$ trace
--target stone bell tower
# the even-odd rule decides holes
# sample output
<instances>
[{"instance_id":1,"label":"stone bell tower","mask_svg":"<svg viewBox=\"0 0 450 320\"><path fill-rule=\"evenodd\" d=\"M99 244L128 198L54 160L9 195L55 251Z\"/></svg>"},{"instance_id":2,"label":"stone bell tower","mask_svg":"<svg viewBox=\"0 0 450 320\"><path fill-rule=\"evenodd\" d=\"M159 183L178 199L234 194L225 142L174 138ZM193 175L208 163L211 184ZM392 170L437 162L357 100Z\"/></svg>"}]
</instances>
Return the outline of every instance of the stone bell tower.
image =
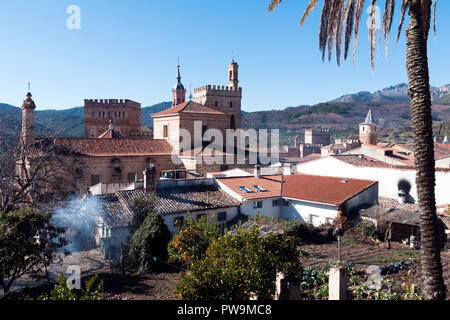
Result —
<instances>
[{"instance_id":1,"label":"stone bell tower","mask_svg":"<svg viewBox=\"0 0 450 320\"><path fill-rule=\"evenodd\" d=\"M24 145L28 145L34 142L34 111L36 107L34 101L31 99L32 95L29 91L26 96L27 98L23 100L22 109L22 134L21 138Z\"/></svg>"},{"instance_id":2,"label":"stone bell tower","mask_svg":"<svg viewBox=\"0 0 450 320\"><path fill-rule=\"evenodd\" d=\"M186 90L181 82L180 70L180 66L178 65L177 83L174 86L172 91L173 95L173 100L172 107L175 107L176 105L184 103L185 101Z\"/></svg>"},{"instance_id":3,"label":"stone bell tower","mask_svg":"<svg viewBox=\"0 0 450 320\"><path fill-rule=\"evenodd\" d=\"M233 59L231 63L228 67L228 85L229 87L238 88L238 82L239 84L238 77L238 69L239 67L237 63L236 63Z\"/></svg>"},{"instance_id":4,"label":"stone bell tower","mask_svg":"<svg viewBox=\"0 0 450 320\"><path fill-rule=\"evenodd\" d=\"M373 122L372 113L370 109L369 109L368 113L364 122L359 125L359 135L361 143L364 144L376 145L377 143L377 127L375 123Z\"/></svg>"}]
</instances>

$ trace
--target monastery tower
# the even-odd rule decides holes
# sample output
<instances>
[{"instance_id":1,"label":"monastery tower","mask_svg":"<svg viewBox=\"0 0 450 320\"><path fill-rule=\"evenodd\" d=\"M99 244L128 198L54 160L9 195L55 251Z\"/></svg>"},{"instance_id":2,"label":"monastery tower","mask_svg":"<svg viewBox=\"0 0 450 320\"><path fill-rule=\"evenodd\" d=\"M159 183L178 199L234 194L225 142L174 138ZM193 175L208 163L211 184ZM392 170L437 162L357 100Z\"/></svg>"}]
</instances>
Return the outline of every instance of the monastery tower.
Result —
<instances>
[{"instance_id":1,"label":"monastery tower","mask_svg":"<svg viewBox=\"0 0 450 320\"><path fill-rule=\"evenodd\" d=\"M369 109L368 113L364 122L359 125L359 138L362 144L366 144L375 145L377 144L377 129L376 125L373 121L372 114L371 110Z\"/></svg>"}]
</instances>

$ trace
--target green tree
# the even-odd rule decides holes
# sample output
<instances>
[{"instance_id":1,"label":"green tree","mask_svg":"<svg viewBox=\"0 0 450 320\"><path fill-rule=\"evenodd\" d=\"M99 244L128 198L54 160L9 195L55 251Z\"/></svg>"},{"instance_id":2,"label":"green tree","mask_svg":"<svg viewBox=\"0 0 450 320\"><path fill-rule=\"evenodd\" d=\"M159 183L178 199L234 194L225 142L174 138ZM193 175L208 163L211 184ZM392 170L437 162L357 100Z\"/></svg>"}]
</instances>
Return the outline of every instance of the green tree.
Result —
<instances>
[{"instance_id":1,"label":"green tree","mask_svg":"<svg viewBox=\"0 0 450 320\"><path fill-rule=\"evenodd\" d=\"M155 197L154 194L143 194L136 198L133 202L133 212L134 214L132 222L130 224L130 234L132 234L141 226L148 214L149 214L155 211L154 206Z\"/></svg>"},{"instance_id":2,"label":"green tree","mask_svg":"<svg viewBox=\"0 0 450 320\"><path fill-rule=\"evenodd\" d=\"M103 288L103 280L100 280L96 288L93 286L99 276L97 274L87 280L85 284L85 288L81 289L78 293L74 290L70 289L67 285L67 281L63 274L59 273L58 277L56 279L56 283L55 287L51 290L50 295L45 294L39 297L40 300L102 300Z\"/></svg>"},{"instance_id":3,"label":"green tree","mask_svg":"<svg viewBox=\"0 0 450 320\"><path fill-rule=\"evenodd\" d=\"M401 17L397 37L398 42L406 13L409 12L410 19L406 34L406 68L408 77L410 104L414 137L414 143L418 202L421 212L421 222L422 258L421 263L424 288L424 294L427 299L444 300L446 295L446 289L442 274L442 266L440 254L438 226L435 201L435 168L430 88L427 52L427 43L432 13L432 0L401 0ZM353 61L355 56L360 19L366 0L324 0L319 33L319 48L324 60L327 49L329 61L335 46L337 63L340 65L342 38L344 32L344 60L348 54L352 33L354 34L353 47ZM381 31L384 35L387 56L388 38L391 29L396 0L384 0L385 7L382 22ZM374 68L374 63L376 36L375 17L377 0L370 0L371 8L370 18L371 26L369 30L372 71ZM318 4L318 0L310 0L300 23L301 26L309 14ZM267 11L272 12L283 0L271 0ZM436 0L434 4L434 21L436 10Z\"/></svg>"},{"instance_id":4,"label":"green tree","mask_svg":"<svg viewBox=\"0 0 450 320\"><path fill-rule=\"evenodd\" d=\"M9 291L14 282L19 278L25 274L38 272L48 267L55 259L57 249L63 247L69 243L65 235L65 228L55 226L52 222L52 213L46 213L33 209L27 209L8 213L0 212L0 283L5 293Z\"/></svg>"},{"instance_id":5,"label":"green tree","mask_svg":"<svg viewBox=\"0 0 450 320\"><path fill-rule=\"evenodd\" d=\"M130 242L129 258L132 265L141 271L148 272L154 271L158 263L154 259L155 257L159 259L166 260L168 255L167 251L167 247L171 237L170 232L165 224L163 218L158 214L153 212L148 214L142 224L131 237Z\"/></svg>"},{"instance_id":6,"label":"green tree","mask_svg":"<svg viewBox=\"0 0 450 320\"><path fill-rule=\"evenodd\" d=\"M189 265L192 261L202 259L205 257L205 253L212 240L217 239L222 233L222 226L216 223L214 212L210 215L201 217L199 220L193 219L191 215L187 216L181 229L178 235L175 236L168 246L169 259L173 262L177 261L179 262L183 262Z\"/></svg>"},{"instance_id":7,"label":"green tree","mask_svg":"<svg viewBox=\"0 0 450 320\"><path fill-rule=\"evenodd\" d=\"M299 260L301 253L294 239L290 237L279 237L273 234L263 238L260 234L257 222L252 230L241 228L236 229L234 233L230 231L212 241L205 254L205 258L193 261L188 273L183 275L175 290L182 299L195 300L213 300L244 299L252 293L257 294L260 299L269 298L274 293L276 276L277 271L285 272L293 279L301 275L301 266Z\"/></svg>"}]
</instances>

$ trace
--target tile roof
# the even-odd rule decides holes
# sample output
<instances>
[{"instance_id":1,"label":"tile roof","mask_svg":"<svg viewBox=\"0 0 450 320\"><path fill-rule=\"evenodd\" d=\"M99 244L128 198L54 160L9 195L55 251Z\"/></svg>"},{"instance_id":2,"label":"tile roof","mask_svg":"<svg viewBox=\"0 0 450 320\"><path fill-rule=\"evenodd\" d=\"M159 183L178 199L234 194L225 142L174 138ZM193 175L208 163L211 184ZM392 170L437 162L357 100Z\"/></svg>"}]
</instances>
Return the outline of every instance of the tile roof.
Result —
<instances>
[{"instance_id":1,"label":"tile roof","mask_svg":"<svg viewBox=\"0 0 450 320\"><path fill-rule=\"evenodd\" d=\"M86 139L82 138L54 138L55 143L68 151L89 156L135 156L158 155L170 155L172 151L172 148L166 140L146 139L106 139L90 138Z\"/></svg>"},{"instance_id":2,"label":"tile roof","mask_svg":"<svg viewBox=\"0 0 450 320\"><path fill-rule=\"evenodd\" d=\"M376 205L360 211L360 215L369 218L377 220L382 217L386 217L388 221L403 224L415 226L419 226L420 222L420 212L418 209L414 211L406 208L398 207L387 207L379 205Z\"/></svg>"},{"instance_id":3,"label":"tile roof","mask_svg":"<svg viewBox=\"0 0 450 320\"><path fill-rule=\"evenodd\" d=\"M352 165L363 167L376 167L389 168L393 166L385 162L381 161L362 155L345 155L339 154L341 155L337 155L331 156L339 160Z\"/></svg>"},{"instance_id":4,"label":"tile roof","mask_svg":"<svg viewBox=\"0 0 450 320\"><path fill-rule=\"evenodd\" d=\"M219 111L190 100L181 104L180 104L168 109L166 109L157 113L151 114L152 117L159 116L170 115L182 113L203 113L221 115L225 115L224 113Z\"/></svg>"},{"instance_id":5,"label":"tile roof","mask_svg":"<svg viewBox=\"0 0 450 320\"><path fill-rule=\"evenodd\" d=\"M99 200L98 210L100 215L104 221L106 225L111 228L122 227L127 227L131 222L133 218L132 212L125 206L120 202L118 197L115 193L110 195L103 195L93 196Z\"/></svg>"},{"instance_id":6,"label":"tile roof","mask_svg":"<svg viewBox=\"0 0 450 320\"><path fill-rule=\"evenodd\" d=\"M378 182L374 181L334 177L298 174L294 174L296 175L285 176L285 182L283 188L283 197L291 198L300 200L337 205L344 203L347 200Z\"/></svg>"},{"instance_id":7,"label":"tile roof","mask_svg":"<svg viewBox=\"0 0 450 320\"><path fill-rule=\"evenodd\" d=\"M281 193L281 175L266 175L259 178L253 176L245 177L230 177L218 178L217 180L229 188L240 196L244 199L260 199L265 198L280 197ZM259 192L254 186L256 185L268 191L263 192ZM252 191L250 194L240 189L240 187L245 187Z\"/></svg>"}]
</instances>

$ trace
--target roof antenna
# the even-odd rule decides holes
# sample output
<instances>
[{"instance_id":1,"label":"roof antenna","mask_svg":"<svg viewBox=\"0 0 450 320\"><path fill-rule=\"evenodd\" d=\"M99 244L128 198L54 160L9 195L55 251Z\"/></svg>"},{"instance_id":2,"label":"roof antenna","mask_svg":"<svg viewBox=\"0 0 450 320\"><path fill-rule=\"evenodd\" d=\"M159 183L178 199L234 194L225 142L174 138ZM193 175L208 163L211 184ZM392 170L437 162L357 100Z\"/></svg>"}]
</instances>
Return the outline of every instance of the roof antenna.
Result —
<instances>
[{"instance_id":1,"label":"roof antenna","mask_svg":"<svg viewBox=\"0 0 450 320\"><path fill-rule=\"evenodd\" d=\"M190 91L189 100L192 100L193 96L192 95L192 86L191 81L189 85Z\"/></svg>"}]
</instances>

